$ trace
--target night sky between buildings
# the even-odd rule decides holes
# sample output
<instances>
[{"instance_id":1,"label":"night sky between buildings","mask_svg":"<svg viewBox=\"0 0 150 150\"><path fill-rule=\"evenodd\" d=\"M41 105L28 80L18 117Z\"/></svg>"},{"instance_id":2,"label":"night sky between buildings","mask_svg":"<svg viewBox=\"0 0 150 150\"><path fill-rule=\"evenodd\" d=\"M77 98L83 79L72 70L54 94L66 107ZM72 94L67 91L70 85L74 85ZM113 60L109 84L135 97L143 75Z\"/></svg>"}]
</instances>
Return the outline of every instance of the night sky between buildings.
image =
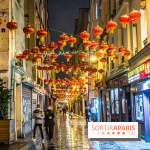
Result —
<instances>
[{"instance_id":1,"label":"night sky between buildings","mask_svg":"<svg viewBox=\"0 0 150 150\"><path fill-rule=\"evenodd\" d=\"M62 31L62 33L51 30L52 41L56 43L59 39L59 36L64 33L63 32L67 34L68 33L73 34L74 33L75 25L75 19L77 19L78 18L79 8L88 8L89 6L89 0L48 0L49 22L48 20L48 22L49 28L52 29L60 31ZM61 55L55 60L60 63L63 62L67 64L67 62L63 55ZM56 77L58 77L61 79L65 78L66 77L66 73L61 71L57 74L56 73ZM64 47L64 51L68 51L70 50L70 46L68 43L66 47ZM56 55L60 50L58 47L57 50L55 50ZM67 35L70 36L69 34Z\"/></svg>"}]
</instances>

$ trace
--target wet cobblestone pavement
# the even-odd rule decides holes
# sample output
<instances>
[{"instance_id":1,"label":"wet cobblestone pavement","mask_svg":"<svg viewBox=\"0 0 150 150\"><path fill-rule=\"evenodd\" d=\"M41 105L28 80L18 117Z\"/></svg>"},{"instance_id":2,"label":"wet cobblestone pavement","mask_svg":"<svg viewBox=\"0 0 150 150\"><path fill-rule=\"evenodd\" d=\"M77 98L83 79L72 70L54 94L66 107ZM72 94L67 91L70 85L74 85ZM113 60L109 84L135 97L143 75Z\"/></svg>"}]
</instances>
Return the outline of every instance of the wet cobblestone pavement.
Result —
<instances>
[{"instance_id":1,"label":"wet cobblestone pavement","mask_svg":"<svg viewBox=\"0 0 150 150\"><path fill-rule=\"evenodd\" d=\"M37 145L35 149L33 150L84 150L82 149L87 150L150 150L150 144L148 144L143 141L125 142L127 141L101 141L93 142L89 141L88 136L88 131L86 125L85 119L84 118L80 118L75 116L71 119L67 115L63 117L62 115L60 116L58 116L55 122L55 124L53 142L49 143L45 138L45 143L42 147L42 144Z\"/></svg>"}]
</instances>

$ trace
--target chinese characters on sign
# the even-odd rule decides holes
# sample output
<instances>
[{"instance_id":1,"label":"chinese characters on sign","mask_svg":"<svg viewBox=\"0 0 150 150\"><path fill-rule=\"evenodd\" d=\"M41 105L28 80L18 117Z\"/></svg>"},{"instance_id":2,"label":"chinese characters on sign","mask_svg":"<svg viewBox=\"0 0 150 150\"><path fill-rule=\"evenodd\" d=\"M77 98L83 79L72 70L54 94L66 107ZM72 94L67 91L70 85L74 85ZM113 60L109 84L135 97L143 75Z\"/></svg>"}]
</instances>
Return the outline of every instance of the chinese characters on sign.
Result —
<instances>
[{"instance_id":1,"label":"chinese characters on sign","mask_svg":"<svg viewBox=\"0 0 150 150\"><path fill-rule=\"evenodd\" d=\"M145 77L150 75L150 60L148 60L148 61L141 65L135 69L128 73L128 82L130 83Z\"/></svg>"}]
</instances>

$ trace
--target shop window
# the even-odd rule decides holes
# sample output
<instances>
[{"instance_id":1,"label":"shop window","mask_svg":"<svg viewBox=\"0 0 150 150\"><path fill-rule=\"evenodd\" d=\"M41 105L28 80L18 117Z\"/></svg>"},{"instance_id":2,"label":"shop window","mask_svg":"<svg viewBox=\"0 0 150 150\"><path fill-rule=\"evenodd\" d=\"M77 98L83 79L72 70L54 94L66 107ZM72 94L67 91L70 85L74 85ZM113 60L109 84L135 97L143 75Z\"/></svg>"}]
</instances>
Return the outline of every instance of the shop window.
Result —
<instances>
[{"instance_id":1,"label":"shop window","mask_svg":"<svg viewBox=\"0 0 150 150\"><path fill-rule=\"evenodd\" d=\"M144 9L140 9L141 15L140 19L141 21L141 36L142 48L144 48L147 44L147 25L146 12L146 7L142 8Z\"/></svg>"},{"instance_id":2,"label":"shop window","mask_svg":"<svg viewBox=\"0 0 150 150\"><path fill-rule=\"evenodd\" d=\"M136 119L139 120L144 121L144 113L143 104L143 100L142 93L141 95L137 95L135 96L136 110Z\"/></svg>"},{"instance_id":3,"label":"shop window","mask_svg":"<svg viewBox=\"0 0 150 150\"><path fill-rule=\"evenodd\" d=\"M1 28L1 32L5 33L5 28Z\"/></svg>"},{"instance_id":4,"label":"shop window","mask_svg":"<svg viewBox=\"0 0 150 150\"><path fill-rule=\"evenodd\" d=\"M115 94L115 110L116 114L119 114L119 105L118 92L118 88L115 88L114 92Z\"/></svg>"},{"instance_id":5,"label":"shop window","mask_svg":"<svg viewBox=\"0 0 150 150\"><path fill-rule=\"evenodd\" d=\"M114 91L112 90L110 91L111 99L111 104L112 110L112 114L114 114Z\"/></svg>"}]
</instances>

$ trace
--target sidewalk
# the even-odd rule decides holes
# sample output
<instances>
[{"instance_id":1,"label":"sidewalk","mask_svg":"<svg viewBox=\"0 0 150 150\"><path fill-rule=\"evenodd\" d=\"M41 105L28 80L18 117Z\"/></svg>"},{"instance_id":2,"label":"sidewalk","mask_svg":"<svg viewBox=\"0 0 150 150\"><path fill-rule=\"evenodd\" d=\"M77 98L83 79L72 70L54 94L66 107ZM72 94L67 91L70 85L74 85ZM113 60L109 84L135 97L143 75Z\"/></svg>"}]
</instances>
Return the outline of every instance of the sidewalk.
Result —
<instances>
[{"instance_id":1,"label":"sidewalk","mask_svg":"<svg viewBox=\"0 0 150 150\"><path fill-rule=\"evenodd\" d=\"M37 137L36 135L36 142L32 142L32 133L31 133L27 135L26 134L26 138L18 138L18 140L10 145L0 145L0 150L27 150L31 149L31 148L36 146L41 141L40 132Z\"/></svg>"}]
</instances>

